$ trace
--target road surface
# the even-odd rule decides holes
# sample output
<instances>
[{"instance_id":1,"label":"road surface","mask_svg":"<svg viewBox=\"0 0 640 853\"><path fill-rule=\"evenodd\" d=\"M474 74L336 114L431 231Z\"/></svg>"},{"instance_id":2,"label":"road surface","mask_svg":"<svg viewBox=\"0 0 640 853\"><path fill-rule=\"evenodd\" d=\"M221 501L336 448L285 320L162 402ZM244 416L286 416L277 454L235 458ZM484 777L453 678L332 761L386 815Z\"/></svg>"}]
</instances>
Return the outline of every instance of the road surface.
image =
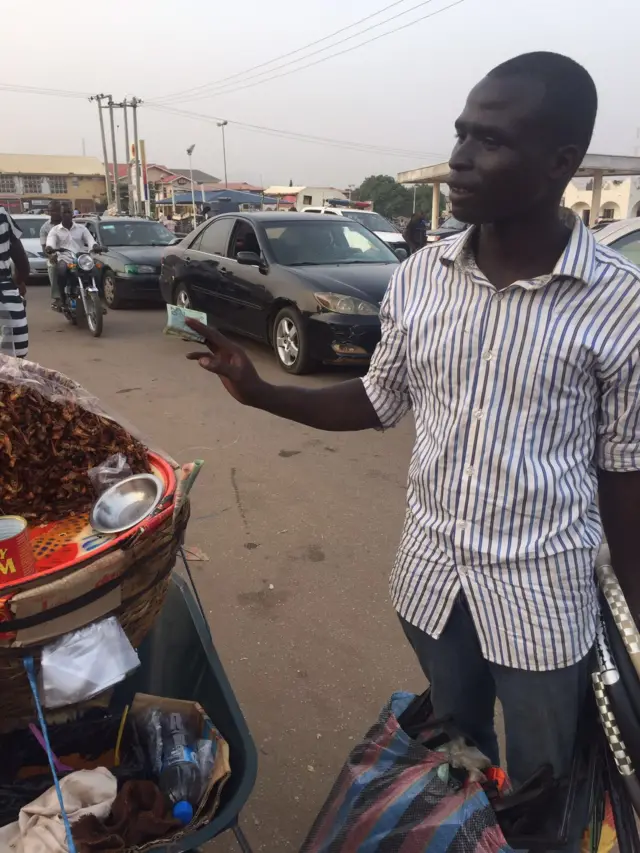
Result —
<instances>
[{"instance_id":1,"label":"road surface","mask_svg":"<svg viewBox=\"0 0 640 853\"><path fill-rule=\"evenodd\" d=\"M210 559L192 563L215 643L257 745L259 760L258 782L241 821L255 851L297 851L354 741L371 725L390 693L398 689L421 690L425 685L387 599L388 576L402 525L407 467L414 431L410 419L389 434L326 434L244 408L229 397L216 378L183 357L194 346L162 335L164 311L144 308L107 313L104 336L97 340L50 310L47 288L31 287L29 293L30 358L71 375L181 462L200 457L207 461L195 488L187 544L201 549ZM249 351L267 380L323 386L356 374L333 370L302 379L285 376L266 349L249 343ZM223 838L211 844L212 853L236 850L233 839Z\"/></svg>"}]
</instances>

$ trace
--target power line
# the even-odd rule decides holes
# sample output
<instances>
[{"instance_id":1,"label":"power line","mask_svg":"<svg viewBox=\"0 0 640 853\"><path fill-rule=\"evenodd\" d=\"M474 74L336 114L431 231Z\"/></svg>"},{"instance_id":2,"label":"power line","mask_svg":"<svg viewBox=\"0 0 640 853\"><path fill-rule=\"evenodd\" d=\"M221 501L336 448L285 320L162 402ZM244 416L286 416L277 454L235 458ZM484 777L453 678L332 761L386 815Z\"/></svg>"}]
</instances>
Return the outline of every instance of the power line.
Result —
<instances>
[{"instance_id":1,"label":"power line","mask_svg":"<svg viewBox=\"0 0 640 853\"><path fill-rule=\"evenodd\" d=\"M272 59L231 75L222 79L186 89L153 99L147 99L148 104L150 101L168 103L175 98L180 98L186 94L203 90L212 86L216 87L231 80L238 78L264 67L299 53L324 42L377 16L399 5L408 0L397 0L379 10L310 43Z\"/></svg>"},{"instance_id":2,"label":"power line","mask_svg":"<svg viewBox=\"0 0 640 853\"><path fill-rule=\"evenodd\" d=\"M230 125L252 132L283 138L352 150L403 157L411 159L437 157L443 156L441 152L423 152L385 146L339 140L263 126L226 119ZM214 123L220 121L221 117L198 113L167 106L146 103L147 108L153 110Z\"/></svg>"},{"instance_id":3,"label":"power line","mask_svg":"<svg viewBox=\"0 0 640 853\"><path fill-rule=\"evenodd\" d=\"M314 66L343 55L421 22L447 11L466 1L464 0L457 0L447 6L443 7L386 32L379 34L360 43L330 55L322 57L304 65L261 79L238 86L222 89L211 94L220 95L234 93L263 84ZM197 100L206 95L201 95L191 100ZM431 0L426 0L418 5L425 5L425 2L431 2Z\"/></svg>"},{"instance_id":4,"label":"power line","mask_svg":"<svg viewBox=\"0 0 640 853\"><path fill-rule=\"evenodd\" d=\"M64 90L50 89L38 87L26 86L7 84L0 84L0 90L5 91L27 94L33 94L50 96L86 99L90 97L92 93L84 92L80 92L69 90Z\"/></svg>"},{"instance_id":5,"label":"power line","mask_svg":"<svg viewBox=\"0 0 640 853\"><path fill-rule=\"evenodd\" d=\"M421 0L421 2L382 21L373 24L328 46L320 48L307 54L303 57L290 60L282 64L249 76L237 82L240 84L244 84L254 79L262 77L310 58L354 39L366 33L412 12L435 1L433 0ZM214 91L206 91L188 98L188 101L198 100L219 94L224 94L229 90L229 86L217 86ZM231 85L231 91L238 91L235 87ZM225 91L217 91L221 89Z\"/></svg>"}]
</instances>

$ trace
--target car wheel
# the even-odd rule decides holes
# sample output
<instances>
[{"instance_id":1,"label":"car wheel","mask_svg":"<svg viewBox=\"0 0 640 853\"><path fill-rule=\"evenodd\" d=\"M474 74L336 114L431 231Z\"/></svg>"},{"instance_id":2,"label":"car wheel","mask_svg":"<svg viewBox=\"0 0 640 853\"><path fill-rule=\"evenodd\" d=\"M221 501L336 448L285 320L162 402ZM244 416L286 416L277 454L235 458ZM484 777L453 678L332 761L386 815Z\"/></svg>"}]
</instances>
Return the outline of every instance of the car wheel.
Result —
<instances>
[{"instance_id":1,"label":"car wheel","mask_svg":"<svg viewBox=\"0 0 640 853\"><path fill-rule=\"evenodd\" d=\"M118 287L115 275L111 270L107 270L104 274L103 279L103 291L104 299L108 307L113 310L116 310L122 307L124 301L118 292Z\"/></svg>"},{"instance_id":2,"label":"car wheel","mask_svg":"<svg viewBox=\"0 0 640 853\"><path fill-rule=\"evenodd\" d=\"M174 303L181 308L192 309L193 306L190 294L185 284L178 284L174 291Z\"/></svg>"},{"instance_id":3,"label":"car wheel","mask_svg":"<svg viewBox=\"0 0 640 853\"><path fill-rule=\"evenodd\" d=\"M273 328L273 346L280 365L287 372L299 375L312 372L316 365L310 354L308 338L302 316L294 307L285 307L276 316Z\"/></svg>"}]
</instances>

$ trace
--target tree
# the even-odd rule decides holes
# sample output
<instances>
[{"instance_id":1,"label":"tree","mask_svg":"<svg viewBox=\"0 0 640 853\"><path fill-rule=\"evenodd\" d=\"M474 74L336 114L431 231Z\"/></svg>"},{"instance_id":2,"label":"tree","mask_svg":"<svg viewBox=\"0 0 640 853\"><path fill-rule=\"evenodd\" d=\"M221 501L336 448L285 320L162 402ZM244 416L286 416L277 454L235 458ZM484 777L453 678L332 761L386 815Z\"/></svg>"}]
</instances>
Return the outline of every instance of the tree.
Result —
<instances>
[{"instance_id":1,"label":"tree","mask_svg":"<svg viewBox=\"0 0 640 853\"><path fill-rule=\"evenodd\" d=\"M412 216L414 200L414 190L398 183L393 177L386 175L368 176L353 194L353 200L372 201L376 211L390 219L401 216ZM428 221L431 217L433 190L432 185L418 185L416 189L415 210L423 212ZM440 212L444 211L445 205L445 200L441 195L440 202Z\"/></svg>"},{"instance_id":2,"label":"tree","mask_svg":"<svg viewBox=\"0 0 640 853\"><path fill-rule=\"evenodd\" d=\"M412 202L412 197L408 190L389 175L368 176L353 194L354 200L372 201L376 211L390 219L399 216L406 215L406 211L411 210Z\"/></svg>"}]
</instances>

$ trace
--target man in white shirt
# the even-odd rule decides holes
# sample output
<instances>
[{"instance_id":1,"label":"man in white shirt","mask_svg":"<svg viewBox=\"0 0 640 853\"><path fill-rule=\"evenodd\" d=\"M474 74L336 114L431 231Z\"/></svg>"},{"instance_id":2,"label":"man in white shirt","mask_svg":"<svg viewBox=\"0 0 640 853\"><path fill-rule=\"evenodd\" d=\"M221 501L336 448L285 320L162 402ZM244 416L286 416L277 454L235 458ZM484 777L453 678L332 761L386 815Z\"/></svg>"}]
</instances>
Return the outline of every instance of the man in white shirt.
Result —
<instances>
[{"instance_id":1,"label":"man in white shirt","mask_svg":"<svg viewBox=\"0 0 640 853\"><path fill-rule=\"evenodd\" d=\"M62 211L62 220L59 224L52 227L47 236L45 253L57 260L57 280L59 292L64 295L67 276L67 263L73 260L74 256L80 253L90 252L99 245L85 226L73 221L72 213L70 208L66 207ZM53 310L60 310L60 305L54 303Z\"/></svg>"},{"instance_id":2,"label":"man in white shirt","mask_svg":"<svg viewBox=\"0 0 640 853\"><path fill-rule=\"evenodd\" d=\"M70 261L75 254L92 251L98 244L85 226L73 221L72 213L69 208L63 208L61 223L51 228L47 236L46 249L47 254L57 253L59 261Z\"/></svg>"},{"instance_id":3,"label":"man in white shirt","mask_svg":"<svg viewBox=\"0 0 640 853\"><path fill-rule=\"evenodd\" d=\"M51 200L48 211L50 218L42 227L40 231L40 240L43 252L46 254L46 246L48 236L53 227L60 224L62 211L60 202L56 200ZM56 261L54 255L49 255L47 268L51 289L52 308L59 311L60 303L60 293L58 283L58 273Z\"/></svg>"}]
</instances>

